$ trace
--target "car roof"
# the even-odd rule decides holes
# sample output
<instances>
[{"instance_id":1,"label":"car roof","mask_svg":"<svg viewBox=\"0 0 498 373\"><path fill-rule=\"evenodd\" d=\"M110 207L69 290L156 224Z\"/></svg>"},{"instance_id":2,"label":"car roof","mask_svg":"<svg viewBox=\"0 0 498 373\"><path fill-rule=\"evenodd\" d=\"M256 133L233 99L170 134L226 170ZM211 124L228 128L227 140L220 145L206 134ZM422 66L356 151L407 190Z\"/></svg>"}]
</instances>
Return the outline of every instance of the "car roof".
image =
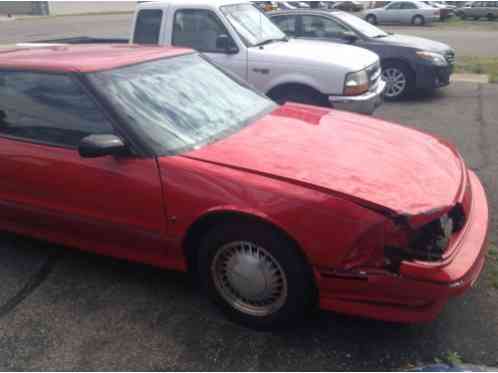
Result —
<instances>
[{"instance_id":1,"label":"car roof","mask_svg":"<svg viewBox=\"0 0 498 373\"><path fill-rule=\"evenodd\" d=\"M185 48L179 48L152 46L143 46L128 44L92 44L78 45L62 44L42 45L38 46L21 44L13 48L0 50L0 68L7 69L61 72L92 72L111 69L157 59L175 56L194 52Z\"/></svg>"}]
</instances>

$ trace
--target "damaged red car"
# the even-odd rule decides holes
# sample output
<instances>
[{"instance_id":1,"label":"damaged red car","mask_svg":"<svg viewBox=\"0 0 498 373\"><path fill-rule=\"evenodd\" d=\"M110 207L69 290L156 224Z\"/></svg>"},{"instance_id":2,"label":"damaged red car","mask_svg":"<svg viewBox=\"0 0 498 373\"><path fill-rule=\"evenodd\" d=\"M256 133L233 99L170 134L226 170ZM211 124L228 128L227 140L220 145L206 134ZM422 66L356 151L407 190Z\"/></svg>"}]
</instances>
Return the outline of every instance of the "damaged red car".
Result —
<instances>
[{"instance_id":1,"label":"damaged red car","mask_svg":"<svg viewBox=\"0 0 498 373\"><path fill-rule=\"evenodd\" d=\"M450 297L460 294L476 282L485 261L488 207L483 186L452 145L436 137L369 117L309 106L290 104L279 106L190 50L153 47L98 45L11 49L0 54L0 228L93 252L196 274L210 296L231 318L252 327L268 328L302 318L311 307L402 323L434 320Z\"/></svg>"}]
</instances>

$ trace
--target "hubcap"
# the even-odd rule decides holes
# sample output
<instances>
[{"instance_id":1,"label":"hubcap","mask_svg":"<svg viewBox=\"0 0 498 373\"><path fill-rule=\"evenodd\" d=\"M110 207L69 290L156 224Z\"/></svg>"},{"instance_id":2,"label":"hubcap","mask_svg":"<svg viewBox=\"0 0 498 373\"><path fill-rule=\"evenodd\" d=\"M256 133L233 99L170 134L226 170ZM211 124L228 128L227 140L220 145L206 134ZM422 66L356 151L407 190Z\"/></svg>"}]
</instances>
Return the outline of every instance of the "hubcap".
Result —
<instances>
[{"instance_id":1,"label":"hubcap","mask_svg":"<svg viewBox=\"0 0 498 373\"><path fill-rule=\"evenodd\" d=\"M385 96L392 98L396 97L401 95L406 88L407 80L404 73L400 70L396 68L391 67L383 70L383 77L387 84L385 92Z\"/></svg>"},{"instance_id":2,"label":"hubcap","mask_svg":"<svg viewBox=\"0 0 498 373\"><path fill-rule=\"evenodd\" d=\"M267 316L279 310L285 302L287 295L287 281L284 271L272 255L265 249L253 243L240 241L227 244L219 249L213 260L211 268L211 274L218 292L231 306L240 311L251 316Z\"/></svg>"}]
</instances>

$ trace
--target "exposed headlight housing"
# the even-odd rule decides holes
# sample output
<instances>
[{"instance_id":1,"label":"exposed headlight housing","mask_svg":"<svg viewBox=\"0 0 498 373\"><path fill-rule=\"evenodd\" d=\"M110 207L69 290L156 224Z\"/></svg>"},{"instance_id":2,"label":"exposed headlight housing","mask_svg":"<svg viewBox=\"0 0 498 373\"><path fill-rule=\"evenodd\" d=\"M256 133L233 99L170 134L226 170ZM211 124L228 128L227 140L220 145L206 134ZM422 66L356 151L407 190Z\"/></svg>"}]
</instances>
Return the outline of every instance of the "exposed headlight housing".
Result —
<instances>
[{"instance_id":1,"label":"exposed headlight housing","mask_svg":"<svg viewBox=\"0 0 498 373\"><path fill-rule=\"evenodd\" d=\"M416 51L416 56L420 59L427 61L437 66L447 66L448 64L446 58L441 54L432 52L424 51L418 51L417 53Z\"/></svg>"},{"instance_id":2,"label":"exposed headlight housing","mask_svg":"<svg viewBox=\"0 0 498 373\"><path fill-rule=\"evenodd\" d=\"M349 96L354 96L362 94L368 91L369 87L369 78L366 70L362 70L358 72L349 73L346 77L344 89L344 95Z\"/></svg>"}]
</instances>

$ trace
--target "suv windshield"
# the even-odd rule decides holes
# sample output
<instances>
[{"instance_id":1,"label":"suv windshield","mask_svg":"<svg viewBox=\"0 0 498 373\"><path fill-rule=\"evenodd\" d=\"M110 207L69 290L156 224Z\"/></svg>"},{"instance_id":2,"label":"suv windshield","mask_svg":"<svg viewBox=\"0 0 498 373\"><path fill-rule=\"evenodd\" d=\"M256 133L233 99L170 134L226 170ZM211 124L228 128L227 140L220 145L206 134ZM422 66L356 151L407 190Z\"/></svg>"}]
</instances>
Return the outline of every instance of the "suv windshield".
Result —
<instances>
[{"instance_id":1,"label":"suv windshield","mask_svg":"<svg viewBox=\"0 0 498 373\"><path fill-rule=\"evenodd\" d=\"M379 38L387 36L388 34L379 28L369 23L354 15L348 13L342 12L334 13L334 15L345 23L349 25L356 30L364 35L369 38Z\"/></svg>"},{"instance_id":2,"label":"suv windshield","mask_svg":"<svg viewBox=\"0 0 498 373\"><path fill-rule=\"evenodd\" d=\"M286 35L259 10L253 4L237 4L235 5L223 6L221 9L223 13L233 27L248 46L255 46L260 45L277 40L286 40Z\"/></svg>"},{"instance_id":3,"label":"suv windshield","mask_svg":"<svg viewBox=\"0 0 498 373\"><path fill-rule=\"evenodd\" d=\"M177 57L158 60L112 70L88 74L91 83L130 124L134 131L152 147L157 155L175 154L193 149L227 136L239 130L261 116L273 110L276 106L272 101L229 76L197 54L189 54Z\"/></svg>"}]
</instances>

